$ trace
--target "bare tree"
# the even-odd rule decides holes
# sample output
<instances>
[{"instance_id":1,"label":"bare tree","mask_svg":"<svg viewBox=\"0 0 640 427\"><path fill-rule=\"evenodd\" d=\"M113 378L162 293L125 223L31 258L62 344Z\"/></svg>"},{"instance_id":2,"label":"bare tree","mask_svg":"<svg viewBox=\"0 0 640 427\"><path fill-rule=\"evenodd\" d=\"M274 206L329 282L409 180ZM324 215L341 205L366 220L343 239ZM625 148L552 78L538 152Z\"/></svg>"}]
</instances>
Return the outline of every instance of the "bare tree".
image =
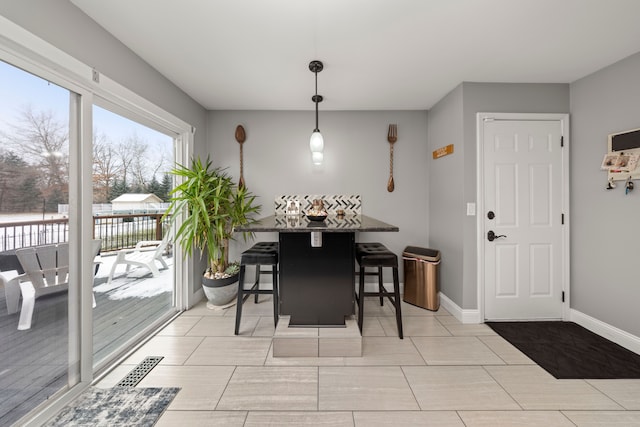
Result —
<instances>
[{"instance_id":1,"label":"bare tree","mask_svg":"<svg viewBox=\"0 0 640 427\"><path fill-rule=\"evenodd\" d=\"M67 198L68 190L68 124L56 118L53 111L36 111L29 105L20 110L14 123L8 124L10 132L5 132L3 136L6 142L16 153L20 153L21 157L31 164L39 166L41 170L42 191L45 198L52 194L57 194L56 198Z\"/></svg>"},{"instance_id":2,"label":"bare tree","mask_svg":"<svg viewBox=\"0 0 640 427\"><path fill-rule=\"evenodd\" d=\"M53 111L39 111L29 106L20 109L13 120L5 127L6 131L0 130L0 141L3 147L17 153L29 170L28 177L26 168L22 168L19 177L16 171L9 173L9 167L4 167L0 174L0 182L10 183L17 189L18 177L25 179L22 193L29 192L29 197L41 203L44 199L47 209L55 209L58 203L68 203L68 152L69 146L68 121L57 119ZM159 143L158 150L152 151L148 143L135 132L118 143L111 142L106 134L94 129L93 144L93 171L94 203L105 203L111 200L114 187L118 182L123 188L132 188L138 191L147 191L150 182L157 178L157 173L163 173L171 157ZM0 185L0 209L7 209L8 199L12 193Z\"/></svg>"},{"instance_id":3,"label":"bare tree","mask_svg":"<svg viewBox=\"0 0 640 427\"><path fill-rule=\"evenodd\" d=\"M149 172L150 179L157 179L158 173L162 176L167 173L170 168L170 157L165 149L160 149L156 155L154 163L149 165L150 173Z\"/></svg>"},{"instance_id":4,"label":"bare tree","mask_svg":"<svg viewBox=\"0 0 640 427\"><path fill-rule=\"evenodd\" d=\"M66 150L68 139L68 124L62 122L56 119L53 111L35 111L31 105L24 106L18 113L15 123L9 123L8 125L13 131L5 136L10 143L23 154L28 154L32 160L37 161L46 152L62 152Z\"/></svg>"},{"instance_id":5,"label":"bare tree","mask_svg":"<svg viewBox=\"0 0 640 427\"><path fill-rule=\"evenodd\" d=\"M94 129L93 136L93 198L94 203L108 203L110 200L112 186L121 173L122 168L116 148L107 138L106 135L101 133Z\"/></svg>"},{"instance_id":6,"label":"bare tree","mask_svg":"<svg viewBox=\"0 0 640 427\"><path fill-rule=\"evenodd\" d=\"M135 133L126 139L126 145L131 161L128 168L131 176L131 180L130 184L134 187L139 188L144 188L146 187L149 174L148 171L148 162L149 162L147 154L148 146L145 140L141 138Z\"/></svg>"},{"instance_id":7,"label":"bare tree","mask_svg":"<svg viewBox=\"0 0 640 427\"><path fill-rule=\"evenodd\" d=\"M117 145L116 150L121 169L121 177L122 181L129 185L131 182L136 180L137 171L140 167L135 163L139 163L140 156L143 156L147 148L145 143L135 133L121 142Z\"/></svg>"}]
</instances>

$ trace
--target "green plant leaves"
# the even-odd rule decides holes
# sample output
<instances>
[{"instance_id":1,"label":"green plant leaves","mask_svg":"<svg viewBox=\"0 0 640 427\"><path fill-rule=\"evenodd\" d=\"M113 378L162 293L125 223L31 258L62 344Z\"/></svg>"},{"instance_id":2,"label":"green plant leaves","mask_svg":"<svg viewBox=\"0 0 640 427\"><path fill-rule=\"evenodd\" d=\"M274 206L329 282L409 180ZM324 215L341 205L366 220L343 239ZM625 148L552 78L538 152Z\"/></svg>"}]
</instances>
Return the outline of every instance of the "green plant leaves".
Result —
<instances>
[{"instance_id":1,"label":"green plant leaves","mask_svg":"<svg viewBox=\"0 0 640 427\"><path fill-rule=\"evenodd\" d=\"M176 231L176 240L186 254L191 255L197 247L203 255L206 250L209 267L214 271L224 271L228 264L228 243L234 236L235 226L256 222L251 216L260 212L261 206L255 204L256 196L252 194L244 187L237 187L225 168L213 167L209 156L204 163L199 157L194 159L189 167L178 164L169 172L175 176L178 183L171 193L171 203L164 216L170 218L173 225L181 217L180 227ZM243 233L243 238L253 237L252 233Z\"/></svg>"}]
</instances>

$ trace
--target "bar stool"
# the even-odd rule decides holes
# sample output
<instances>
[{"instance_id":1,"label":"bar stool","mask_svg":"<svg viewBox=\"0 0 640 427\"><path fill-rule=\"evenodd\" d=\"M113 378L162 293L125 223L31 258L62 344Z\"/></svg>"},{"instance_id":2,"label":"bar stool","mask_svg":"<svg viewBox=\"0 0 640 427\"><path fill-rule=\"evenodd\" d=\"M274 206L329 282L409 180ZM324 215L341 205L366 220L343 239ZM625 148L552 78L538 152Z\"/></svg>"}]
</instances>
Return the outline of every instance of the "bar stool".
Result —
<instances>
[{"instance_id":1,"label":"bar stool","mask_svg":"<svg viewBox=\"0 0 640 427\"><path fill-rule=\"evenodd\" d=\"M277 326L279 316L278 281L278 256L279 246L278 242L258 242L249 249L243 252L241 256L239 276L235 330L235 335L238 335L242 312L242 307L245 300L251 295L255 295L255 302L257 303L259 294L273 294L274 316L274 326ZM256 270L255 281L251 288L247 289L244 288L245 268L248 265L255 265ZM260 289L260 275L272 273L273 286L273 290L268 290ZM261 271L261 265L271 265L271 271Z\"/></svg>"},{"instance_id":2,"label":"bar stool","mask_svg":"<svg viewBox=\"0 0 640 427\"><path fill-rule=\"evenodd\" d=\"M359 274L359 290L356 299L359 308L358 317L358 325L361 332L363 323L364 311L364 297L369 297L374 296L379 298L381 307L384 302L384 297L388 298L395 308L398 333L399 338L403 340L403 335L398 270L398 261L397 256L382 244L377 242L370 243L356 243L356 259L360 267ZM393 270L393 292L387 291L383 285L383 267L391 267ZM364 292L365 279L365 275L373 275L378 276L378 292ZM377 268L377 272L365 272L365 268Z\"/></svg>"}]
</instances>

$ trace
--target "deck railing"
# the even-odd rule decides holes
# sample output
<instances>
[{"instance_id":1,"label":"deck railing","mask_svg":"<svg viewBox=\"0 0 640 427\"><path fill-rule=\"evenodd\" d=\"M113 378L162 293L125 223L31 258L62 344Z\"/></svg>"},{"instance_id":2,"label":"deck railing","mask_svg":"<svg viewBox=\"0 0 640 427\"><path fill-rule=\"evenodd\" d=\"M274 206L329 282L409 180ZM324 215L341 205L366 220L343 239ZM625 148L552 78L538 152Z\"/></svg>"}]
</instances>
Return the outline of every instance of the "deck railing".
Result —
<instances>
[{"instance_id":1,"label":"deck railing","mask_svg":"<svg viewBox=\"0 0 640 427\"><path fill-rule=\"evenodd\" d=\"M102 252L105 252L134 247L139 240L161 240L168 225L168 220L163 220L163 213L148 213L144 214L97 215L93 217L93 238L102 240ZM17 249L28 247L67 242L69 235L69 226L67 218L57 219L17 222L10 222L0 223L0 253Z\"/></svg>"}]
</instances>

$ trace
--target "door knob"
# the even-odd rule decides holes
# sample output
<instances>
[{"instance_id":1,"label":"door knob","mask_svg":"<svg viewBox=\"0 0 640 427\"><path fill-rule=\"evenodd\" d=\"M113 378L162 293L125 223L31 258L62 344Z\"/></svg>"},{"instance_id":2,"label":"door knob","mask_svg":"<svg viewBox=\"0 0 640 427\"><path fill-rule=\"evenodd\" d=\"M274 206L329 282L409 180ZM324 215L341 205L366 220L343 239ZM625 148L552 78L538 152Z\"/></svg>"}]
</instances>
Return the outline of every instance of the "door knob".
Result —
<instances>
[{"instance_id":1,"label":"door knob","mask_svg":"<svg viewBox=\"0 0 640 427\"><path fill-rule=\"evenodd\" d=\"M496 235L494 231L490 230L487 234L487 239L490 241L492 241L499 238L506 237L508 236L504 235Z\"/></svg>"},{"instance_id":2,"label":"door knob","mask_svg":"<svg viewBox=\"0 0 640 427\"><path fill-rule=\"evenodd\" d=\"M488 219L491 220L495 218L495 213L493 211L489 211L487 214Z\"/></svg>"}]
</instances>

